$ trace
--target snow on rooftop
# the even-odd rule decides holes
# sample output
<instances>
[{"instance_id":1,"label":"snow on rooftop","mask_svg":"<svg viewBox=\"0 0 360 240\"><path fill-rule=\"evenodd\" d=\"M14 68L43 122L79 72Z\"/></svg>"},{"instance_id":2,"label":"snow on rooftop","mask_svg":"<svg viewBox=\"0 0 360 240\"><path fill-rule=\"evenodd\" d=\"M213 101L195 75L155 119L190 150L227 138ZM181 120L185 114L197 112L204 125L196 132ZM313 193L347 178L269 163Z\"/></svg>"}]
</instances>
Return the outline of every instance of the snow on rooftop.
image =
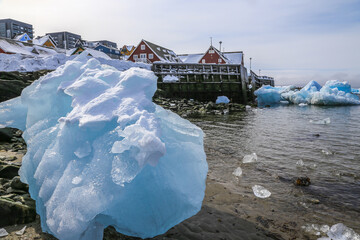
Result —
<instances>
[{"instance_id":1,"label":"snow on rooftop","mask_svg":"<svg viewBox=\"0 0 360 240\"><path fill-rule=\"evenodd\" d=\"M223 52L225 53L221 53L230 61L227 63L232 64L242 64L243 53L241 52Z\"/></svg>"},{"instance_id":2,"label":"snow on rooftop","mask_svg":"<svg viewBox=\"0 0 360 240\"><path fill-rule=\"evenodd\" d=\"M182 62L187 63L199 63L199 62L204 54L187 54L183 55L178 55L178 56Z\"/></svg>"},{"instance_id":3,"label":"snow on rooftop","mask_svg":"<svg viewBox=\"0 0 360 240\"><path fill-rule=\"evenodd\" d=\"M26 49L25 50L24 45L19 42L12 41L11 43L8 41L4 39L0 39L0 48L6 52L11 53L18 53L28 55L34 55Z\"/></svg>"}]
</instances>

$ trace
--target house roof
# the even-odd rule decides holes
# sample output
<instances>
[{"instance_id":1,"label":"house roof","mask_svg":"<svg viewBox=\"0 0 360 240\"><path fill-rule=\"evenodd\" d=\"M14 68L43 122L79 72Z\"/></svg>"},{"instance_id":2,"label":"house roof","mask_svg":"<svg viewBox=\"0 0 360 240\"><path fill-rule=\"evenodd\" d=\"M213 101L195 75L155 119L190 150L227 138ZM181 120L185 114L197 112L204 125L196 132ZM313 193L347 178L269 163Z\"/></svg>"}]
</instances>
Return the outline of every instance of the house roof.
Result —
<instances>
[{"instance_id":1,"label":"house roof","mask_svg":"<svg viewBox=\"0 0 360 240\"><path fill-rule=\"evenodd\" d=\"M124 45L123 49L124 47L129 51L130 51L134 48L136 47L133 45Z\"/></svg>"},{"instance_id":2,"label":"house roof","mask_svg":"<svg viewBox=\"0 0 360 240\"><path fill-rule=\"evenodd\" d=\"M23 34L16 35L13 39L17 41L21 41L22 38L26 36L30 39L31 39L28 35L27 33L21 33Z\"/></svg>"},{"instance_id":3,"label":"house roof","mask_svg":"<svg viewBox=\"0 0 360 240\"><path fill-rule=\"evenodd\" d=\"M187 63L199 63L199 62L203 56L204 54L202 53L200 54L184 54L178 55L178 56L182 62Z\"/></svg>"},{"instance_id":4,"label":"house roof","mask_svg":"<svg viewBox=\"0 0 360 240\"><path fill-rule=\"evenodd\" d=\"M101 58L109 60L111 60L111 58L106 54L100 51L95 50L90 48L87 48L82 52L85 53L83 52L87 53L96 58Z\"/></svg>"},{"instance_id":5,"label":"house roof","mask_svg":"<svg viewBox=\"0 0 360 240\"><path fill-rule=\"evenodd\" d=\"M20 45L20 42L12 41L8 39L1 38L0 41L0 48L6 52L7 53L12 53L16 54L17 53L27 55L33 55L32 53L27 50L24 46L25 45Z\"/></svg>"},{"instance_id":6,"label":"house roof","mask_svg":"<svg viewBox=\"0 0 360 240\"><path fill-rule=\"evenodd\" d=\"M150 42L143 39L142 41L158 56L161 61L170 62L177 62L181 61L175 53L171 50L160 46Z\"/></svg>"},{"instance_id":7,"label":"house roof","mask_svg":"<svg viewBox=\"0 0 360 240\"><path fill-rule=\"evenodd\" d=\"M214 47L215 52L216 50L218 54L221 55L227 64L242 64L243 53L242 51L226 52L220 52L215 48ZM182 54L177 56L183 61L181 62L188 63L198 63L205 54ZM209 48L208 50L205 52L208 52Z\"/></svg>"},{"instance_id":8,"label":"house roof","mask_svg":"<svg viewBox=\"0 0 360 240\"><path fill-rule=\"evenodd\" d=\"M90 48L85 48L81 47L81 48L85 50L80 53L82 54L83 52L87 53L96 58L103 58L109 60L111 59L108 55L100 51L95 50ZM70 56L74 54L80 47L77 48L74 48L67 51L66 54L68 56Z\"/></svg>"},{"instance_id":9,"label":"house roof","mask_svg":"<svg viewBox=\"0 0 360 240\"><path fill-rule=\"evenodd\" d=\"M61 52L59 51L51 48L35 45L31 43L23 42L5 38L0 38L0 48L4 50L5 52L10 53L27 55L32 56L44 56L53 55Z\"/></svg>"},{"instance_id":10,"label":"house roof","mask_svg":"<svg viewBox=\"0 0 360 240\"><path fill-rule=\"evenodd\" d=\"M33 44L42 46L44 44L49 40L51 41L54 46L56 46L56 43L55 43L50 35L44 35L46 36L38 37L35 39L33 39Z\"/></svg>"}]
</instances>

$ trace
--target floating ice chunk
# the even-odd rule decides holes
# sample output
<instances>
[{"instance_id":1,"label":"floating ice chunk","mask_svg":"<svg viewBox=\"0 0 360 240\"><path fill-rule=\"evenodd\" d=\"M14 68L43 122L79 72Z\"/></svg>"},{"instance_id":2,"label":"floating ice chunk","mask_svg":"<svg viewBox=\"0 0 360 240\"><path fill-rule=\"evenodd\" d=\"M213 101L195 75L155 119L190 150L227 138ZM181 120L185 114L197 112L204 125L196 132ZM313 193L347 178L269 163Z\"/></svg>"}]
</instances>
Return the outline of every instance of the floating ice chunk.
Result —
<instances>
[{"instance_id":1,"label":"floating ice chunk","mask_svg":"<svg viewBox=\"0 0 360 240\"><path fill-rule=\"evenodd\" d=\"M327 233L328 236L333 240L360 240L360 235L356 233L353 229L349 228L343 224L342 223L338 223L338 224L333 225Z\"/></svg>"},{"instance_id":2,"label":"floating ice chunk","mask_svg":"<svg viewBox=\"0 0 360 240\"><path fill-rule=\"evenodd\" d=\"M279 103L281 99L281 95L280 90L271 86L266 85L264 86L254 92L255 96L257 96L257 100L259 105L262 105L275 103Z\"/></svg>"},{"instance_id":3,"label":"floating ice chunk","mask_svg":"<svg viewBox=\"0 0 360 240\"><path fill-rule=\"evenodd\" d=\"M163 78L163 82L177 82L179 81L179 77L172 75L167 75Z\"/></svg>"},{"instance_id":4,"label":"floating ice chunk","mask_svg":"<svg viewBox=\"0 0 360 240\"><path fill-rule=\"evenodd\" d=\"M235 177L240 177L242 175L242 171L241 167L239 167L235 169L233 173L233 175L237 176Z\"/></svg>"},{"instance_id":5,"label":"floating ice chunk","mask_svg":"<svg viewBox=\"0 0 360 240\"><path fill-rule=\"evenodd\" d=\"M6 229L2 228L0 228L0 237L3 237L8 236L8 231L7 233Z\"/></svg>"},{"instance_id":6,"label":"floating ice chunk","mask_svg":"<svg viewBox=\"0 0 360 240\"><path fill-rule=\"evenodd\" d=\"M309 105L306 103L300 103L298 104L300 107L304 107Z\"/></svg>"},{"instance_id":7,"label":"floating ice chunk","mask_svg":"<svg viewBox=\"0 0 360 240\"><path fill-rule=\"evenodd\" d=\"M360 104L360 101L358 96L352 93L350 84L346 82L341 82L336 80L326 81L326 83L322 88L317 82L313 81L309 82L306 86L299 91L294 90L293 88L264 86L253 93L257 96L258 104L262 105L274 103L278 103L285 100L291 103L296 104L305 103L303 104L324 105L355 105Z\"/></svg>"},{"instance_id":8,"label":"floating ice chunk","mask_svg":"<svg viewBox=\"0 0 360 240\"><path fill-rule=\"evenodd\" d=\"M102 239L104 228L111 225L124 234L144 238L149 238L165 232L175 225L197 213L201 208L204 195L207 166L203 143L203 133L201 129L179 116L156 105L151 101L157 87L157 78L151 71L135 68L122 72L93 58L89 60L86 56L79 56L73 61L69 61L55 71L41 78L23 90L21 97L0 104L0 124L8 125L24 130L23 136L28 146L27 152L23 159L20 171L21 180L29 185L29 192L36 201L36 210L40 216L42 229L60 239ZM118 65L117 68L127 68L128 63L124 62L124 66Z\"/></svg>"},{"instance_id":9,"label":"floating ice chunk","mask_svg":"<svg viewBox=\"0 0 360 240\"><path fill-rule=\"evenodd\" d=\"M263 198L267 198L271 196L271 192L266 189L263 187L259 185L254 185L252 188L253 192L256 197Z\"/></svg>"},{"instance_id":10,"label":"floating ice chunk","mask_svg":"<svg viewBox=\"0 0 360 240\"><path fill-rule=\"evenodd\" d=\"M14 233L17 235L20 236L24 234L26 229L26 227L25 225L22 229Z\"/></svg>"},{"instance_id":11,"label":"floating ice chunk","mask_svg":"<svg viewBox=\"0 0 360 240\"><path fill-rule=\"evenodd\" d=\"M289 101L280 101L281 104L289 104Z\"/></svg>"},{"instance_id":12,"label":"floating ice chunk","mask_svg":"<svg viewBox=\"0 0 360 240\"><path fill-rule=\"evenodd\" d=\"M258 158L257 159L257 155L256 153L252 153L252 154L244 156L243 159L243 163L249 163L256 162Z\"/></svg>"},{"instance_id":13,"label":"floating ice chunk","mask_svg":"<svg viewBox=\"0 0 360 240\"><path fill-rule=\"evenodd\" d=\"M227 104L231 101L227 98L229 97L223 96L218 96L216 100L216 104L224 103Z\"/></svg>"},{"instance_id":14,"label":"floating ice chunk","mask_svg":"<svg viewBox=\"0 0 360 240\"><path fill-rule=\"evenodd\" d=\"M331 123L331 119L330 118L326 118L322 120L311 120L308 122L315 124L324 125L329 124Z\"/></svg>"}]
</instances>

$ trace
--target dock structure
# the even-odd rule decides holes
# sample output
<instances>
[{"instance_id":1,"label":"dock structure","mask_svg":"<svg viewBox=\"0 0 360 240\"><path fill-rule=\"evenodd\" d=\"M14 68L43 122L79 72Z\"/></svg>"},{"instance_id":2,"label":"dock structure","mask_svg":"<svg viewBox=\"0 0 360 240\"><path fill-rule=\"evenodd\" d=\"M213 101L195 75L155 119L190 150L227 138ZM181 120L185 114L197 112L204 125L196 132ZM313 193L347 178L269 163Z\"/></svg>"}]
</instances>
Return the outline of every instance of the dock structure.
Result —
<instances>
[{"instance_id":1,"label":"dock structure","mask_svg":"<svg viewBox=\"0 0 360 240\"><path fill-rule=\"evenodd\" d=\"M243 65L231 64L205 64L183 63L173 63L155 62L152 66L152 70L158 78L158 89L162 90L167 97L194 99L201 101L215 101L218 96L226 96L233 102L246 104L248 100L249 80L246 69ZM173 80L171 81L166 81L167 77Z\"/></svg>"},{"instance_id":2,"label":"dock structure","mask_svg":"<svg viewBox=\"0 0 360 240\"><path fill-rule=\"evenodd\" d=\"M256 72L250 71L249 81L252 83L252 89L254 90L259 88L264 85L269 85L274 87L275 85L274 78L272 77L264 76L260 76L255 73Z\"/></svg>"}]
</instances>

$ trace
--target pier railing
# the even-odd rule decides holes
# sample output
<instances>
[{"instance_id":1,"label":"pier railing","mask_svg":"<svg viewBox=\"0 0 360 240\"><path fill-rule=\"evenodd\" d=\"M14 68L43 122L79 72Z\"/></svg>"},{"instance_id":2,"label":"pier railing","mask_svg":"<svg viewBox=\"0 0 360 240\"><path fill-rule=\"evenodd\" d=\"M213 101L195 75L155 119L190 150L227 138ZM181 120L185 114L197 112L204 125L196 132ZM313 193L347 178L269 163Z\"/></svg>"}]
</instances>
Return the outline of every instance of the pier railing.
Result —
<instances>
[{"instance_id":1,"label":"pier railing","mask_svg":"<svg viewBox=\"0 0 360 240\"><path fill-rule=\"evenodd\" d=\"M248 86L249 82L246 69L243 65L227 64L197 64L175 63L171 63L155 62L152 67L152 71L158 76L158 89L161 89L167 96L191 99L196 99L200 101L215 101L218 96L226 96L233 102L246 103L248 99ZM168 76L173 79L179 79L176 81L167 82L163 80Z\"/></svg>"}]
</instances>

